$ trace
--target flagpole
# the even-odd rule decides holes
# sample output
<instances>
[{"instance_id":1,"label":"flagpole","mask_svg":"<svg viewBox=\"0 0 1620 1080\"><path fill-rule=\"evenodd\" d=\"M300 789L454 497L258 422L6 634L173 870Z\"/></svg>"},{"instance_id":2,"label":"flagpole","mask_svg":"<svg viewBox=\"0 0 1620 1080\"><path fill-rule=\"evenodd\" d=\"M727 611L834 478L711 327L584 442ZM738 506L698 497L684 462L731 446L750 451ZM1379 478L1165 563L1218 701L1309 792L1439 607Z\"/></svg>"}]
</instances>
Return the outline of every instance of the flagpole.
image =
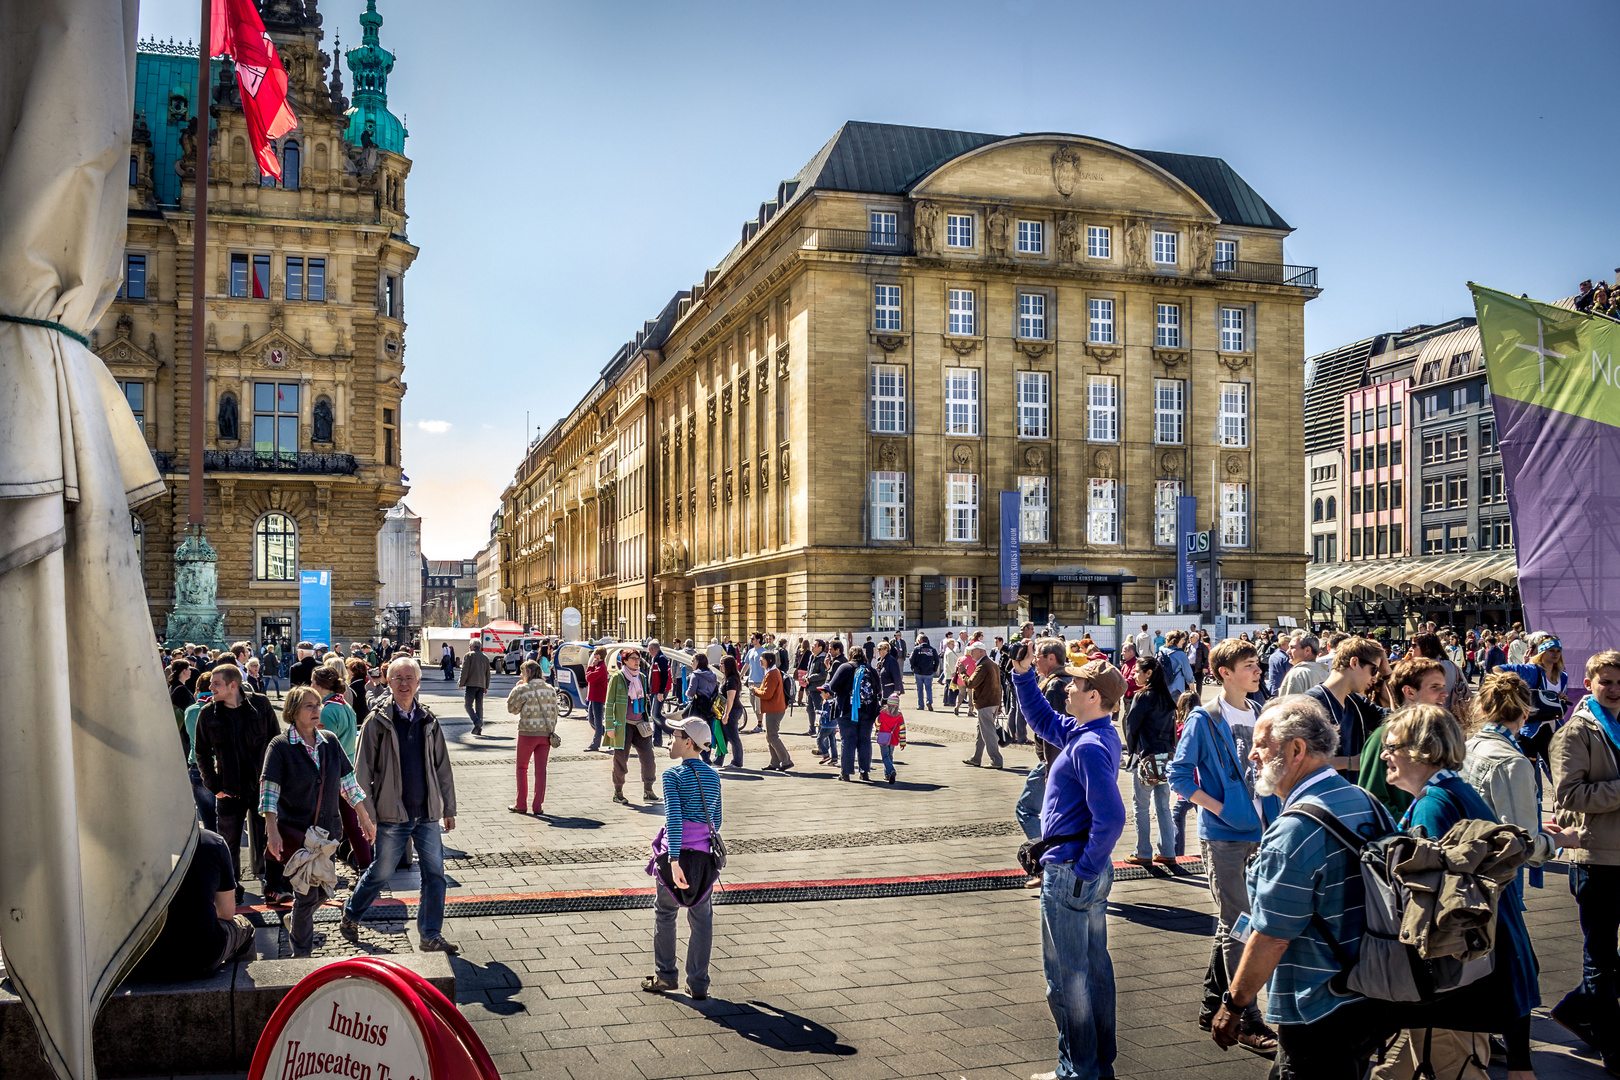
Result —
<instances>
[{"instance_id":1,"label":"flagpole","mask_svg":"<svg viewBox=\"0 0 1620 1080\"><path fill-rule=\"evenodd\" d=\"M190 373L190 406L188 484L188 524L196 531L204 524L203 456L205 397L205 292L209 155L209 123L210 57L212 0L200 0L201 35L198 48L196 162L194 210L194 231Z\"/></svg>"}]
</instances>

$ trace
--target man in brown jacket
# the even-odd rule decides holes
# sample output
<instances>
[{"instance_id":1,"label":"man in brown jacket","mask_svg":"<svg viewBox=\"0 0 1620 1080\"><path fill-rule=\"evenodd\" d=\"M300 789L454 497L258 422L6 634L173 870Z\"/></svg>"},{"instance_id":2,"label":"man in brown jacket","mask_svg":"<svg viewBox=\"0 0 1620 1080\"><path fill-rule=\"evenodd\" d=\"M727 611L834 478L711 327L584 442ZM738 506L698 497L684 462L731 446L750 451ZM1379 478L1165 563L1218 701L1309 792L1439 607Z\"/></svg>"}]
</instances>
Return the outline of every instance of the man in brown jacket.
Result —
<instances>
[{"instance_id":1,"label":"man in brown jacket","mask_svg":"<svg viewBox=\"0 0 1620 1080\"><path fill-rule=\"evenodd\" d=\"M380 702L361 728L355 777L367 797L367 807L377 829L373 860L346 903L339 933L351 940L358 940L359 922L399 863L408 841L414 844L422 873L417 921L420 951L458 952L458 948L441 934L446 890L440 819L445 833L454 830L456 807L454 780L445 739L437 718L416 699L422 676L416 660L403 656L390 662L387 674L391 700Z\"/></svg>"},{"instance_id":2,"label":"man in brown jacket","mask_svg":"<svg viewBox=\"0 0 1620 1080\"><path fill-rule=\"evenodd\" d=\"M964 760L964 764L981 768L981 757L988 751L992 767L998 769L1004 766L996 731L996 721L1002 701L1001 670L989 657L982 641L976 641L967 649L967 655L974 660L973 670L964 686L964 691L970 694L978 717L978 729L973 756Z\"/></svg>"},{"instance_id":3,"label":"man in brown jacket","mask_svg":"<svg viewBox=\"0 0 1620 1080\"><path fill-rule=\"evenodd\" d=\"M1551 1010L1552 1018L1600 1051L1608 1072L1620 1075L1620 1010L1615 997L1620 984L1620 957L1615 946L1620 925L1620 748L1620 651L1610 650L1594 654L1586 663L1585 685L1590 692L1551 740L1550 759L1555 785L1555 811L1559 831L1573 832L1579 839L1579 846L1566 848L1569 859L1569 886L1577 901L1584 939L1582 983Z\"/></svg>"}]
</instances>

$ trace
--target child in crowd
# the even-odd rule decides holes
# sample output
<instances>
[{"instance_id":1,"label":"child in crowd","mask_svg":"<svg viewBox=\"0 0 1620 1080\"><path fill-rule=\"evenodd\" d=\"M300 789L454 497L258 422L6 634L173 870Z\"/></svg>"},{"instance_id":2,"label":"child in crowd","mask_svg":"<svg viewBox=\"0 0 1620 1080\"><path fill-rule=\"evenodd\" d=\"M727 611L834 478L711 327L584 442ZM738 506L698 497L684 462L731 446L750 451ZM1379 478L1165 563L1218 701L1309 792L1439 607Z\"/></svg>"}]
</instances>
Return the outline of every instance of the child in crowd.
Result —
<instances>
[{"instance_id":1,"label":"child in crowd","mask_svg":"<svg viewBox=\"0 0 1620 1080\"><path fill-rule=\"evenodd\" d=\"M817 750L821 756L818 763L823 765L837 764L839 756L838 747L838 728L836 716L836 699L829 697L818 706L818 727Z\"/></svg>"},{"instance_id":2,"label":"child in crowd","mask_svg":"<svg viewBox=\"0 0 1620 1080\"><path fill-rule=\"evenodd\" d=\"M892 784L896 782L897 777L894 764L894 753L896 749L905 747L906 741L905 721L901 709L899 693L891 693L887 698L884 706L877 717L875 739L878 745L885 771L885 779Z\"/></svg>"},{"instance_id":3,"label":"child in crowd","mask_svg":"<svg viewBox=\"0 0 1620 1080\"><path fill-rule=\"evenodd\" d=\"M1193 805L1190 800L1177 796L1177 801L1172 813L1175 835L1175 856L1185 856L1185 838L1186 818ZM1179 743L1187 718L1192 709L1201 703L1200 694L1195 690L1190 689L1183 692L1177 702L1176 711L1176 738Z\"/></svg>"}]
</instances>

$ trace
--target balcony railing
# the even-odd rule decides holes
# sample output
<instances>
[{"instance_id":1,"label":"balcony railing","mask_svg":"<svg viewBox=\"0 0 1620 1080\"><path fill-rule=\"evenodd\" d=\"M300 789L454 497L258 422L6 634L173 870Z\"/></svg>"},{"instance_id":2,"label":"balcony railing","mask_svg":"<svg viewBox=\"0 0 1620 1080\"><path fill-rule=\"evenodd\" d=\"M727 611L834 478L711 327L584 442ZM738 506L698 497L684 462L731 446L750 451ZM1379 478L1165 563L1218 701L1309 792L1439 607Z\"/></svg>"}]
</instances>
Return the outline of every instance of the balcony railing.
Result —
<instances>
[{"instance_id":1,"label":"balcony railing","mask_svg":"<svg viewBox=\"0 0 1620 1080\"><path fill-rule=\"evenodd\" d=\"M1216 277L1239 281L1282 285L1314 289L1319 288L1317 277L1317 268L1279 264L1227 260L1213 262L1211 269Z\"/></svg>"},{"instance_id":2,"label":"balcony railing","mask_svg":"<svg viewBox=\"0 0 1620 1080\"><path fill-rule=\"evenodd\" d=\"M204 471L287 473L313 475L355 475L359 468L356 458L350 454L304 452L290 453L260 452L250 448L226 451L204 450ZM185 472L188 462L174 453L153 451L153 457L161 473Z\"/></svg>"},{"instance_id":3,"label":"balcony railing","mask_svg":"<svg viewBox=\"0 0 1620 1080\"><path fill-rule=\"evenodd\" d=\"M803 237L800 248L812 250L893 255L909 255L913 253L910 236L897 232L851 229L807 228L801 230Z\"/></svg>"}]
</instances>

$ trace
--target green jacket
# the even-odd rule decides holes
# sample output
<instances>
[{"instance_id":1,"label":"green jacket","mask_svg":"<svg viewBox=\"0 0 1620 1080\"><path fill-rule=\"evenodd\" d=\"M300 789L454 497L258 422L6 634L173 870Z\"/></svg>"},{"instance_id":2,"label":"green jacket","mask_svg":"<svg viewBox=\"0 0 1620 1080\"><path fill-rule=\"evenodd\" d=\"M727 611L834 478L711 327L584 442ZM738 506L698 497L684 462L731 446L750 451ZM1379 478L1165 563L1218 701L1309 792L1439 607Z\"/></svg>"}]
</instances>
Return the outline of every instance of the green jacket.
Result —
<instances>
[{"instance_id":1,"label":"green jacket","mask_svg":"<svg viewBox=\"0 0 1620 1080\"><path fill-rule=\"evenodd\" d=\"M603 745L610 749L625 749L629 744L626 735L626 725L629 708L628 685L621 668L612 674L607 690L605 706ZM644 692L647 678L643 671L642 675ZM648 699L644 696L644 704Z\"/></svg>"}]
</instances>

